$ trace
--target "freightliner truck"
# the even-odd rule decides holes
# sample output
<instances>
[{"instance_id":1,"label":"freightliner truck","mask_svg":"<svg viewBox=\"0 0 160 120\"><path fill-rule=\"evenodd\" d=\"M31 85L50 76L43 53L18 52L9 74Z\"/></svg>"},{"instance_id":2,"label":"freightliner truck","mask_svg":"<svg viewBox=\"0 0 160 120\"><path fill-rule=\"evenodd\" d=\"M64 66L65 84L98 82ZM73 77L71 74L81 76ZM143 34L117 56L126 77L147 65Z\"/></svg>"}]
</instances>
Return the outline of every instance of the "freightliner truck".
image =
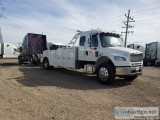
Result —
<instances>
[{"instance_id":1,"label":"freightliner truck","mask_svg":"<svg viewBox=\"0 0 160 120\"><path fill-rule=\"evenodd\" d=\"M132 81L142 74L143 60L143 53L139 51L133 49L127 48L124 47L122 38L119 34L107 32L104 32L100 30L91 30L89 31L76 31L78 32L73 38L68 45L69 46L61 47L55 47L55 49L43 51L43 59L40 61L43 62L43 66L45 69L49 69L51 67L57 68L60 67L74 70L81 69L85 71L87 73L97 74L98 79L101 83L105 84L109 84L113 82L116 76L123 78L128 81ZM77 43L79 44L76 48L75 43L79 42Z\"/></svg>"}]
</instances>

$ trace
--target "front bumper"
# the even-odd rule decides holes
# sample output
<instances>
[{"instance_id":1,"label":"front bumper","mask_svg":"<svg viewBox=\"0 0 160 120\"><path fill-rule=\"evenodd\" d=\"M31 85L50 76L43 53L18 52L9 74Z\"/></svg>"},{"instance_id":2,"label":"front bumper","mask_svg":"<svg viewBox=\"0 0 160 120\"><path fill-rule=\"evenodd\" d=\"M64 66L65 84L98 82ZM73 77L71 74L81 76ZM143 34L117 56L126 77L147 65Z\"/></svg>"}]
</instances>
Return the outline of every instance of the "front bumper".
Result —
<instances>
[{"instance_id":1,"label":"front bumper","mask_svg":"<svg viewBox=\"0 0 160 120\"><path fill-rule=\"evenodd\" d=\"M116 67L116 75L118 76L122 76L125 75L123 76L128 75L141 75L142 73L142 66L137 66L135 67Z\"/></svg>"}]
</instances>

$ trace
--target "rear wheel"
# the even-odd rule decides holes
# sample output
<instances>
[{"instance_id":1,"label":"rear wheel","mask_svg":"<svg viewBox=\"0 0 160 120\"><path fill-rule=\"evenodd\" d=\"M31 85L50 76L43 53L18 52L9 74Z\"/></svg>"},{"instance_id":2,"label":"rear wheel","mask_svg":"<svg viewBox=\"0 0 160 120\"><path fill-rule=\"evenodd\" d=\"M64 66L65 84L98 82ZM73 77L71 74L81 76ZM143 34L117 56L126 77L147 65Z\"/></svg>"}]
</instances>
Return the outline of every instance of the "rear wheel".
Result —
<instances>
[{"instance_id":1,"label":"rear wheel","mask_svg":"<svg viewBox=\"0 0 160 120\"><path fill-rule=\"evenodd\" d=\"M126 76L124 79L127 81L133 81L134 80L139 76L137 75L133 76Z\"/></svg>"},{"instance_id":2,"label":"rear wheel","mask_svg":"<svg viewBox=\"0 0 160 120\"><path fill-rule=\"evenodd\" d=\"M114 68L108 64L106 63L104 63L100 65L97 72L97 76L99 80L102 84L110 84L114 81L115 77L115 75Z\"/></svg>"},{"instance_id":3,"label":"rear wheel","mask_svg":"<svg viewBox=\"0 0 160 120\"><path fill-rule=\"evenodd\" d=\"M48 70L49 68L50 70L49 62L47 58L46 57L43 61L43 67Z\"/></svg>"}]
</instances>

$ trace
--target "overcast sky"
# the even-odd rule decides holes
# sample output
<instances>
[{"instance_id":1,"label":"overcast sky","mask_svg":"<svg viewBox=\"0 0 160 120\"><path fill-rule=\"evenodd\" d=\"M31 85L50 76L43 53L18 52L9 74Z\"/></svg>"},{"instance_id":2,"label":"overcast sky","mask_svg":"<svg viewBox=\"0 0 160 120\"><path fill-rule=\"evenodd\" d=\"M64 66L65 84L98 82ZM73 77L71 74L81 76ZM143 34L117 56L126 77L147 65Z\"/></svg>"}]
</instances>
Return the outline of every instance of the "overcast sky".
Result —
<instances>
[{"instance_id":1,"label":"overcast sky","mask_svg":"<svg viewBox=\"0 0 160 120\"><path fill-rule=\"evenodd\" d=\"M1 14L4 7L3 15L2 13L0 20L0 25L3 37L4 42L12 43L18 46L18 43L23 41L24 36L28 33L34 33L43 34L47 35L47 41L51 42L67 44L76 33L77 30L84 30L97 29L99 28L103 30L111 31L115 31L120 34L126 29L122 28L125 25L121 22L126 20L125 16L130 8L131 12L131 17L134 17L135 22L130 24L135 27L128 30L135 32L128 35L128 43L133 43L138 42L141 44L157 41L160 41L160 0L0 0L1 6L0 12ZM125 36L123 33L123 38Z\"/></svg>"}]
</instances>

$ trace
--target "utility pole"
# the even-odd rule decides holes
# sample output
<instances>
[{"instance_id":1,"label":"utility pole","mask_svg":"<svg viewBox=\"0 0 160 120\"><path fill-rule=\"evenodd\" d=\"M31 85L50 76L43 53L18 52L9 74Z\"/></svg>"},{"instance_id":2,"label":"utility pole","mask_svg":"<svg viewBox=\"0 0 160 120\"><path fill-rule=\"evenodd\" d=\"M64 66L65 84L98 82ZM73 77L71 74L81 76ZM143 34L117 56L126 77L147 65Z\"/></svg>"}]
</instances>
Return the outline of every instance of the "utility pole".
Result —
<instances>
[{"instance_id":1,"label":"utility pole","mask_svg":"<svg viewBox=\"0 0 160 120\"><path fill-rule=\"evenodd\" d=\"M128 33L133 33L133 31L128 31L128 28L133 28L134 26L129 25L129 22L135 22L131 16L130 18L130 10L128 10L128 15L125 14L126 18L127 16L127 21L125 21L123 22L125 26L126 27L122 27L122 28L126 28L126 31L125 32L121 32L121 33L125 33L125 42L124 46L126 47L127 41L127 37Z\"/></svg>"}]
</instances>

